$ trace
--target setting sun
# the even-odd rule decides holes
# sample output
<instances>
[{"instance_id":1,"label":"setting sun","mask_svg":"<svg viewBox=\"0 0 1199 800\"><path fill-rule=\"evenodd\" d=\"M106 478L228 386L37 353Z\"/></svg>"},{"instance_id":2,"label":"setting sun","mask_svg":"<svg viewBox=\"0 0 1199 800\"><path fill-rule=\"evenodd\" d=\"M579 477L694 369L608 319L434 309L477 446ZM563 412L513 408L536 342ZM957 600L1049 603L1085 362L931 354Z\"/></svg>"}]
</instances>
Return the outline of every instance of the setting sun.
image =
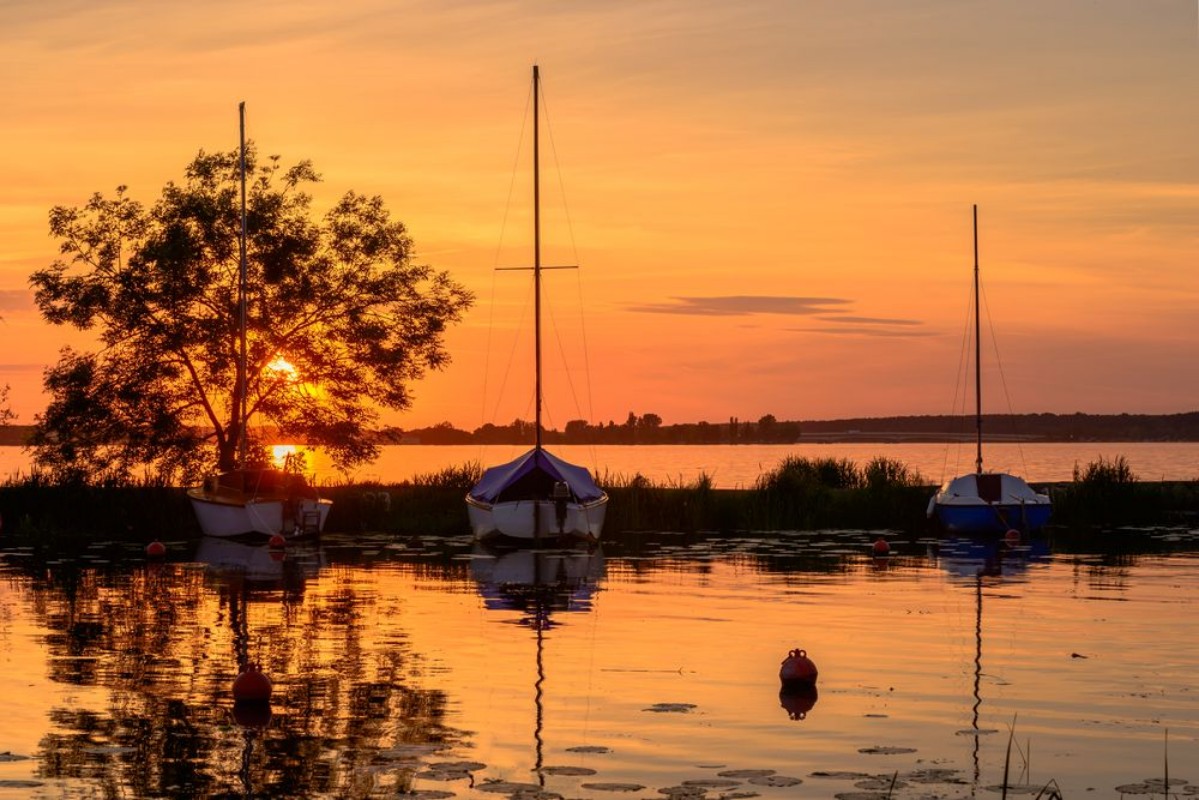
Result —
<instances>
[{"instance_id":1,"label":"setting sun","mask_svg":"<svg viewBox=\"0 0 1199 800\"><path fill-rule=\"evenodd\" d=\"M295 382L298 378L298 372L294 365L292 364L281 355L279 355L267 365L267 369L272 372L276 373L275 377L290 382Z\"/></svg>"}]
</instances>

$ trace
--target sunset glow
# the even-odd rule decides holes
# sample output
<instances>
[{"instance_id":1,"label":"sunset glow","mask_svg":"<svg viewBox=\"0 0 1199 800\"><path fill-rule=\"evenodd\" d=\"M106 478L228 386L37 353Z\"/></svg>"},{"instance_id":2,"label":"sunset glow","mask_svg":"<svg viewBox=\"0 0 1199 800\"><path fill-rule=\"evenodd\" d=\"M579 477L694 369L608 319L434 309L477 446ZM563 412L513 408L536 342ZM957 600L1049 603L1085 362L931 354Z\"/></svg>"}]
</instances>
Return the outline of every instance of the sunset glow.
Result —
<instances>
[{"instance_id":1,"label":"sunset glow","mask_svg":"<svg viewBox=\"0 0 1199 800\"><path fill-rule=\"evenodd\" d=\"M284 380L290 383L298 380L298 373L296 367L280 355L267 365L267 369L274 374L275 378Z\"/></svg>"},{"instance_id":2,"label":"sunset glow","mask_svg":"<svg viewBox=\"0 0 1199 800\"><path fill-rule=\"evenodd\" d=\"M1199 370L1190 368L1199 331L1199 103L1196 4L1146 0L879 3L766 0L543 5L476 0L452 4L363 2L350 7L306 0L254 10L228 2L82 5L50 0L0 7L7 48L0 80L6 131L0 153L0 335L7 346L0 370L19 424L30 424L45 404L40 378L63 346L93 347L87 334L43 322L34 304L27 277L58 258L58 243L47 237L47 212L128 185L130 196L150 206L197 153L237 146L237 103L246 101L248 136L285 165L310 158L324 179L314 190L321 212L348 190L381 196L415 241L416 261L445 270L476 293L476 305L445 339L453 362L412 385L413 407L382 421L410 429L448 421L462 429L532 417L531 276L494 269L531 263L529 71L540 64L548 115L542 181L544 262L581 267L544 275L546 415L552 428L581 417L598 423L652 411L667 423L738 418L816 419L952 412L972 263L970 208L978 203L984 295L1003 364L989 363L987 408L997 412L1176 413L1199 405ZM270 367L297 380L282 358Z\"/></svg>"}]
</instances>

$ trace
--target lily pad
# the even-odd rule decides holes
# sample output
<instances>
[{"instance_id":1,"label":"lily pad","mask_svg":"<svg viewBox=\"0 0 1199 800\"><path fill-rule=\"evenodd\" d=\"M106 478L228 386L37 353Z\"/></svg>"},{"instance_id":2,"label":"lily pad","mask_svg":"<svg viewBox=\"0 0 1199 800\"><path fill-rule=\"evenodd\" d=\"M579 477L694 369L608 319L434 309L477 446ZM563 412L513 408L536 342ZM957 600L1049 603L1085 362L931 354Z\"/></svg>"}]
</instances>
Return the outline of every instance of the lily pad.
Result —
<instances>
[{"instance_id":1,"label":"lily pad","mask_svg":"<svg viewBox=\"0 0 1199 800\"><path fill-rule=\"evenodd\" d=\"M965 783L966 781L960 777L960 770L944 768L926 768L912 771L901 776L912 783Z\"/></svg>"},{"instance_id":2,"label":"lily pad","mask_svg":"<svg viewBox=\"0 0 1199 800\"><path fill-rule=\"evenodd\" d=\"M541 771L547 774L553 775L572 776L589 776L597 774L596 770L590 768L575 766L550 766L543 767Z\"/></svg>"},{"instance_id":3,"label":"lily pad","mask_svg":"<svg viewBox=\"0 0 1199 800\"><path fill-rule=\"evenodd\" d=\"M604 746L588 745L583 745L566 748L566 752L604 754L612 752L610 748Z\"/></svg>"},{"instance_id":4,"label":"lily pad","mask_svg":"<svg viewBox=\"0 0 1199 800\"><path fill-rule=\"evenodd\" d=\"M735 769L731 770L725 770L717 773L718 776L728 778L757 778L770 776L776 774L776 770L766 769Z\"/></svg>"},{"instance_id":5,"label":"lily pad","mask_svg":"<svg viewBox=\"0 0 1199 800\"><path fill-rule=\"evenodd\" d=\"M439 790L413 790L415 791L403 792L398 795L399 797L408 798L415 800L444 800L455 796L455 792Z\"/></svg>"},{"instance_id":6,"label":"lily pad","mask_svg":"<svg viewBox=\"0 0 1199 800\"><path fill-rule=\"evenodd\" d=\"M467 779L471 777L469 772L462 770L429 769L416 773L415 778L439 781L449 781Z\"/></svg>"},{"instance_id":7,"label":"lily pad","mask_svg":"<svg viewBox=\"0 0 1199 800\"><path fill-rule=\"evenodd\" d=\"M456 761L452 762L434 762L427 765L427 768L433 770L458 771L472 772L481 770L486 768L486 764L480 762L466 761Z\"/></svg>"},{"instance_id":8,"label":"lily pad","mask_svg":"<svg viewBox=\"0 0 1199 800\"><path fill-rule=\"evenodd\" d=\"M869 779L875 776L866 773L847 771L816 771L809 774L809 777L845 780L858 780Z\"/></svg>"},{"instance_id":9,"label":"lily pad","mask_svg":"<svg viewBox=\"0 0 1199 800\"><path fill-rule=\"evenodd\" d=\"M633 783L605 782L598 782L596 783L582 783L581 787L587 789L598 791L623 792L632 792L644 790L645 786Z\"/></svg>"},{"instance_id":10,"label":"lily pad","mask_svg":"<svg viewBox=\"0 0 1199 800\"><path fill-rule=\"evenodd\" d=\"M672 798L699 798L705 796L707 791L704 787L679 785L657 789L659 793L668 795Z\"/></svg>"},{"instance_id":11,"label":"lily pad","mask_svg":"<svg viewBox=\"0 0 1199 800\"><path fill-rule=\"evenodd\" d=\"M514 782L498 780L491 780L475 787L479 790L490 793L503 794L515 794L519 792L539 792L543 790L539 784Z\"/></svg>"},{"instance_id":12,"label":"lily pad","mask_svg":"<svg viewBox=\"0 0 1199 800\"><path fill-rule=\"evenodd\" d=\"M896 789L905 788L909 785L904 781L896 779L894 781L889 777L882 776L858 781L854 784L856 788L869 791L879 791L886 792L893 788Z\"/></svg>"},{"instance_id":13,"label":"lily pad","mask_svg":"<svg viewBox=\"0 0 1199 800\"><path fill-rule=\"evenodd\" d=\"M916 748L889 746L874 746L876 747L860 748L857 752L867 754L889 755L900 754L908 754L917 752Z\"/></svg>"},{"instance_id":14,"label":"lily pad","mask_svg":"<svg viewBox=\"0 0 1199 800\"><path fill-rule=\"evenodd\" d=\"M751 778L747 781L752 784L773 787L788 787L798 785L802 783L802 779L793 777L778 775L763 776Z\"/></svg>"},{"instance_id":15,"label":"lily pad","mask_svg":"<svg viewBox=\"0 0 1199 800\"><path fill-rule=\"evenodd\" d=\"M694 786L708 788L728 788L740 785L739 781L728 779L715 778L713 779L698 779L684 780L681 785L688 786Z\"/></svg>"},{"instance_id":16,"label":"lily pad","mask_svg":"<svg viewBox=\"0 0 1199 800\"><path fill-rule=\"evenodd\" d=\"M8 751L0 753L0 763L29 760L31 757L12 753Z\"/></svg>"},{"instance_id":17,"label":"lily pad","mask_svg":"<svg viewBox=\"0 0 1199 800\"><path fill-rule=\"evenodd\" d=\"M886 800L887 794L884 792L858 791L860 792L845 792L834 794L836 800Z\"/></svg>"},{"instance_id":18,"label":"lily pad","mask_svg":"<svg viewBox=\"0 0 1199 800\"><path fill-rule=\"evenodd\" d=\"M696 704L684 703L657 703L652 706L642 710L657 713L687 713L696 708Z\"/></svg>"},{"instance_id":19,"label":"lily pad","mask_svg":"<svg viewBox=\"0 0 1199 800\"><path fill-rule=\"evenodd\" d=\"M0 779L0 788L35 788L44 786L44 783L31 780L9 779Z\"/></svg>"}]
</instances>

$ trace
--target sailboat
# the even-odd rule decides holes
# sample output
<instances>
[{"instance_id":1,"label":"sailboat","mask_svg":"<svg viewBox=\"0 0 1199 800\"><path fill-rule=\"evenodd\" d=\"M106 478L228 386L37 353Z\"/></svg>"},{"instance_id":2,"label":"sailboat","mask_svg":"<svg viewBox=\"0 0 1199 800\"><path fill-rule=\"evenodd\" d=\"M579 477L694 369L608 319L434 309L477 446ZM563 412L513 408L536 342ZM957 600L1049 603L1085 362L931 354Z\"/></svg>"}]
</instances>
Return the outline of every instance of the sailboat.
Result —
<instances>
[{"instance_id":1,"label":"sailboat","mask_svg":"<svg viewBox=\"0 0 1199 800\"><path fill-rule=\"evenodd\" d=\"M976 472L953 478L944 484L930 500L927 510L928 517L936 521L947 531L954 533L1001 533L1013 529L1032 532L1044 526L1051 514L1051 501L1048 495L1039 493L1020 477L1006 473L984 471L982 451L982 404L979 294L978 221L977 204L973 209L974 255L974 316L976 427Z\"/></svg>"},{"instance_id":2,"label":"sailboat","mask_svg":"<svg viewBox=\"0 0 1199 800\"><path fill-rule=\"evenodd\" d=\"M239 345L237 385L234 393L240 421L237 460L234 470L208 476L201 486L189 488L187 492L203 534L218 537L256 535L294 537L318 534L323 528L332 504L330 500L324 498L298 473L270 467L250 467L246 465L247 350L246 173L245 102L239 104L241 216L239 243L238 331Z\"/></svg>"},{"instance_id":3,"label":"sailboat","mask_svg":"<svg viewBox=\"0 0 1199 800\"><path fill-rule=\"evenodd\" d=\"M540 83L538 67L533 65L533 143L534 243L535 333L535 443L533 448L512 461L487 469L466 496L469 518L475 537L481 539L500 538L540 544L543 539L598 541L602 531L608 497L585 467L572 464L546 450L542 444L541 276L542 269L556 269L541 264L540 219L539 115L538 106Z\"/></svg>"}]
</instances>

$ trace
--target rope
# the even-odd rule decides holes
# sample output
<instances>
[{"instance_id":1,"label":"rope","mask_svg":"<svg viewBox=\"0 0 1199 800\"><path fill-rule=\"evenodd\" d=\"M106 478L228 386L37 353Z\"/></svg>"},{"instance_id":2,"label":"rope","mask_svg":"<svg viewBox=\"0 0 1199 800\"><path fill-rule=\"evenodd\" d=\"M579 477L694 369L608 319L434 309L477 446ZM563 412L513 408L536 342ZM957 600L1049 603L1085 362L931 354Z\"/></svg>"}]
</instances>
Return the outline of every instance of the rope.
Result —
<instances>
[{"instance_id":1,"label":"rope","mask_svg":"<svg viewBox=\"0 0 1199 800\"><path fill-rule=\"evenodd\" d=\"M982 291L983 304L987 317L988 327L990 331L993 351L1000 377L1005 399L1007 403L1009 417L1014 416L1014 409L1010 398L1002 361L999 351L998 342L989 308L985 291ZM1021 442L1015 441L1022 469L1022 474L1029 474ZM1009 432L1014 433L1014 429L1009 425ZM982 286L980 281L980 291Z\"/></svg>"}]
</instances>

